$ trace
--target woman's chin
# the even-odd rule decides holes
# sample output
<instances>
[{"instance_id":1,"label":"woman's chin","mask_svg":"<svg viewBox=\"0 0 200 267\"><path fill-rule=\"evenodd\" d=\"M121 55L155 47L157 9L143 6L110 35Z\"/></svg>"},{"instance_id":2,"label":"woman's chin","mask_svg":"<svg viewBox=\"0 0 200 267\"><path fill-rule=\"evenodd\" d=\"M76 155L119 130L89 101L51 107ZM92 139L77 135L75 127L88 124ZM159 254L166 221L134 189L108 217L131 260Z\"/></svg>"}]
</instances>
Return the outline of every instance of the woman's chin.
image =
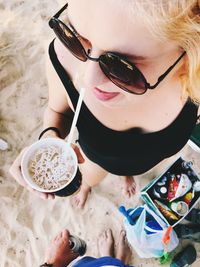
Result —
<instances>
[{"instance_id":1,"label":"woman's chin","mask_svg":"<svg viewBox=\"0 0 200 267\"><path fill-rule=\"evenodd\" d=\"M97 102L98 100L101 104L102 105L108 108L119 108L125 106L127 104L127 100L125 96L122 94L120 94L115 97L106 101L103 101L97 98Z\"/></svg>"}]
</instances>

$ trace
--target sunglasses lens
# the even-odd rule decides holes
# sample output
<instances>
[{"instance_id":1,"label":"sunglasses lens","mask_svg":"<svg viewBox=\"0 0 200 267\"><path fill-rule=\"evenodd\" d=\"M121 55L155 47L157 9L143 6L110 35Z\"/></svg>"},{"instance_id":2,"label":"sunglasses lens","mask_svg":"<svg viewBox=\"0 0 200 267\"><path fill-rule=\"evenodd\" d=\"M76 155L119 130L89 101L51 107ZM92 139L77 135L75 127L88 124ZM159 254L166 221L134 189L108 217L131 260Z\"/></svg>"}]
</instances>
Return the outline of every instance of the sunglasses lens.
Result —
<instances>
[{"instance_id":1,"label":"sunglasses lens","mask_svg":"<svg viewBox=\"0 0 200 267\"><path fill-rule=\"evenodd\" d=\"M105 54L100 56L100 60L99 63L102 70L107 77L116 85L124 90L134 94L142 94L146 92L145 84L144 81L145 79L142 73L133 65L124 60L117 55L111 53L107 53Z\"/></svg>"},{"instance_id":2,"label":"sunglasses lens","mask_svg":"<svg viewBox=\"0 0 200 267\"><path fill-rule=\"evenodd\" d=\"M60 22L56 21L56 22L53 28L55 33L60 40L70 51L73 55L82 61L86 61L87 59L84 48L83 47L78 39L74 34L68 27L64 25Z\"/></svg>"}]
</instances>

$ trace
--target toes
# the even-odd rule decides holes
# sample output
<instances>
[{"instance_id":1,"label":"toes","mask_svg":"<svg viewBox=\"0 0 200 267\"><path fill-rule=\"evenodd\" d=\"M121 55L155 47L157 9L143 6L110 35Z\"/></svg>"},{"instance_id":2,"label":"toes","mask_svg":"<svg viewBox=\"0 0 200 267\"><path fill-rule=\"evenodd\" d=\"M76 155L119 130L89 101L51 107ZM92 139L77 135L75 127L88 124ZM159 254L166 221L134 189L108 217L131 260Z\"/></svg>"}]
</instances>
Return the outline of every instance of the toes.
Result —
<instances>
[{"instance_id":1,"label":"toes","mask_svg":"<svg viewBox=\"0 0 200 267\"><path fill-rule=\"evenodd\" d=\"M77 201L77 208L82 209L84 207L85 201L86 200L80 199Z\"/></svg>"},{"instance_id":2,"label":"toes","mask_svg":"<svg viewBox=\"0 0 200 267\"><path fill-rule=\"evenodd\" d=\"M77 197L73 197L72 205L73 204L75 206L77 206L79 202L78 198Z\"/></svg>"},{"instance_id":3,"label":"toes","mask_svg":"<svg viewBox=\"0 0 200 267\"><path fill-rule=\"evenodd\" d=\"M100 233L99 235L99 239L102 239L103 235L103 233Z\"/></svg>"},{"instance_id":4,"label":"toes","mask_svg":"<svg viewBox=\"0 0 200 267\"><path fill-rule=\"evenodd\" d=\"M110 228L109 227L106 231L105 229L105 239L110 240L112 240L112 232Z\"/></svg>"},{"instance_id":5,"label":"toes","mask_svg":"<svg viewBox=\"0 0 200 267\"><path fill-rule=\"evenodd\" d=\"M129 176L125 176L124 185L124 190L123 190L126 195L130 198L131 196L135 194L136 190L136 184L134 178L135 177Z\"/></svg>"},{"instance_id":6,"label":"toes","mask_svg":"<svg viewBox=\"0 0 200 267\"><path fill-rule=\"evenodd\" d=\"M74 197L73 203L75 207L79 209L82 208L82 203L79 197Z\"/></svg>"},{"instance_id":7,"label":"toes","mask_svg":"<svg viewBox=\"0 0 200 267\"><path fill-rule=\"evenodd\" d=\"M108 239L108 233L106 229L104 233L105 239Z\"/></svg>"},{"instance_id":8,"label":"toes","mask_svg":"<svg viewBox=\"0 0 200 267\"><path fill-rule=\"evenodd\" d=\"M79 198L75 198L75 203L78 208L80 202Z\"/></svg>"},{"instance_id":9,"label":"toes","mask_svg":"<svg viewBox=\"0 0 200 267\"><path fill-rule=\"evenodd\" d=\"M82 191L77 194L77 195L73 197L73 202L75 206L79 209L83 209L85 204L88 197L88 195L90 191L91 190L87 191L89 190L82 190Z\"/></svg>"},{"instance_id":10,"label":"toes","mask_svg":"<svg viewBox=\"0 0 200 267\"><path fill-rule=\"evenodd\" d=\"M106 233L108 238L112 238L112 232L110 228L106 230Z\"/></svg>"},{"instance_id":11,"label":"toes","mask_svg":"<svg viewBox=\"0 0 200 267\"><path fill-rule=\"evenodd\" d=\"M102 238L105 239L107 238L107 232L105 230L102 234Z\"/></svg>"},{"instance_id":12,"label":"toes","mask_svg":"<svg viewBox=\"0 0 200 267\"><path fill-rule=\"evenodd\" d=\"M129 189L127 193L128 197L130 198L132 194L131 190Z\"/></svg>"},{"instance_id":13,"label":"toes","mask_svg":"<svg viewBox=\"0 0 200 267\"><path fill-rule=\"evenodd\" d=\"M128 197L129 199L131 196L131 195L129 191L130 190L126 190L126 194Z\"/></svg>"},{"instance_id":14,"label":"toes","mask_svg":"<svg viewBox=\"0 0 200 267\"><path fill-rule=\"evenodd\" d=\"M106 239L106 234L104 230L99 236L98 242L100 246L105 239Z\"/></svg>"},{"instance_id":15,"label":"toes","mask_svg":"<svg viewBox=\"0 0 200 267\"><path fill-rule=\"evenodd\" d=\"M135 194L135 188L134 188L130 187L132 188L127 188L125 191L126 194L129 198Z\"/></svg>"},{"instance_id":16,"label":"toes","mask_svg":"<svg viewBox=\"0 0 200 267\"><path fill-rule=\"evenodd\" d=\"M121 233L121 239L123 243L123 245L127 247L127 249L130 248L129 243L127 239L126 231L124 230L122 230Z\"/></svg>"},{"instance_id":17,"label":"toes","mask_svg":"<svg viewBox=\"0 0 200 267\"><path fill-rule=\"evenodd\" d=\"M83 209L84 205L85 204L81 202L80 201L78 206L76 206L80 209Z\"/></svg>"},{"instance_id":18,"label":"toes","mask_svg":"<svg viewBox=\"0 0 200 267\"><path fill-rule=\"evenodd\" d=\"M135 189L136 189L136 185L135 181L132 185L132 188Z\"/></svg>"},{"instance_id":19,"label":"toes","mask_svg":"<svg viewBox=\"0 0 200 267\"><path fill-rule=\"evenodd\" d=\"M126 239L126 234L125 230L121 230L120 235L121 240L125 241Z\"/></svg>"},{"instance_id":20,"label":"toes","mask_svg":"<svg viewBox=\"0 0 200 267\"><path fill-rule=\"evenodd\" d=\"M135 194L136 189L137 188L133 187L131 189L130 187L130 192L131 194Z\"/></svg>"},{"instance_id":21,"label":"toes","mask_svg":"<svg viewBox=\"0 0 200 267\"><path fill-rule=\"evenodd\" d=\"M82 201L80 201L80 208L83 209L85 205L86 201L88 197L88 195L85 195L82 199Z\"/></svg>"}]
</instances>

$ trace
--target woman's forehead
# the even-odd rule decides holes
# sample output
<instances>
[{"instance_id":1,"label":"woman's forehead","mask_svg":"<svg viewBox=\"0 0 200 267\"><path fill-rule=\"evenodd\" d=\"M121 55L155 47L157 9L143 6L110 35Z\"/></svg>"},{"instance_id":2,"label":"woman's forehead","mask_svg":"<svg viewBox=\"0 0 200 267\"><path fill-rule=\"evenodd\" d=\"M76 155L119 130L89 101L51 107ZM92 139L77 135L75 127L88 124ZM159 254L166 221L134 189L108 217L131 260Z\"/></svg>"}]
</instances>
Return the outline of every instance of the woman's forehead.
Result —
<instances>
[{"instance_id":1,"label":"woman's forehead","mask_svg":"<svg viewBox=\"0 0 200 267\"><path fill-rule=\"evenodd\" d=\"M94 46L103 51L112 51L139 56L149 57L150 51L152 57L160 52L161 54L166 48L166 51L174 48L174 44L170 44L163 43L157 38L152 35L144 21L140 18L130 14L131 1L127 1L127 5L123 5L124 1L118 0L106 0L102 1L96 0L70 0L68 10L70 21L80 35L89 40Z\"/></svg>"}]
</instances>

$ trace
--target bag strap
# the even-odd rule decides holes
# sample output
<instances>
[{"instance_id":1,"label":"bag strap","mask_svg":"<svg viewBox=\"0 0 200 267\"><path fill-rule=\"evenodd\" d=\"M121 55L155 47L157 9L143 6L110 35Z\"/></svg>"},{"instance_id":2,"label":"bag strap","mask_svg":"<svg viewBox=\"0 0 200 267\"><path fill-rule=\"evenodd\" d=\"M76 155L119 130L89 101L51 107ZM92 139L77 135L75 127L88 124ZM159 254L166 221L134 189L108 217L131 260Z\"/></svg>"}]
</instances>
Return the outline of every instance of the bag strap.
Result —
<instances>
[{"instance_id":1,"label":"bag strap","mask_svg":"<svg viewBox=\"0 0 200 267\"><path fill-rule=\"evenodd\" d=\"M120 206L119 209L120 212L125 216L128 221L130 225L134 225L135 223L132 219L130 215L129 216L130 210L131 209L127 210L126 210L124 206Z\"/></svg>"},{"instance_id":2,"label":"bag strap","mask_svg":"<svg viewBox=\"0 0 200 267\"><path fill-rule=\"evenodd\" d=\"M149 213L159 224L162 228L166 228L167 230L167 224L153 211L145 204L145 205L137 207L134 209L130 209L126 210L124 206L120 206L119 209L120 212L125 216L129 223L129 224L134 225L135 223L135 221L133 220L131 215L137 211L135 210L141 209L141 213L144 208L145 210L145 211Z\"/></svg>"},{"instance_id":3,"label":"bag strap","mask_svg":"<svg viewBox=\"0 0 200 267\"><path fill-rule=\"evenodd\" d=\"M165 227L167 230L167 226L168 227L166 223L167 222L163 222L165 221L163 220L153 211L152 211L145 203L144 208L151 216L152 214L152 216L159 224L163 229L163 231Z\"/></svg>"}]
</instances>

